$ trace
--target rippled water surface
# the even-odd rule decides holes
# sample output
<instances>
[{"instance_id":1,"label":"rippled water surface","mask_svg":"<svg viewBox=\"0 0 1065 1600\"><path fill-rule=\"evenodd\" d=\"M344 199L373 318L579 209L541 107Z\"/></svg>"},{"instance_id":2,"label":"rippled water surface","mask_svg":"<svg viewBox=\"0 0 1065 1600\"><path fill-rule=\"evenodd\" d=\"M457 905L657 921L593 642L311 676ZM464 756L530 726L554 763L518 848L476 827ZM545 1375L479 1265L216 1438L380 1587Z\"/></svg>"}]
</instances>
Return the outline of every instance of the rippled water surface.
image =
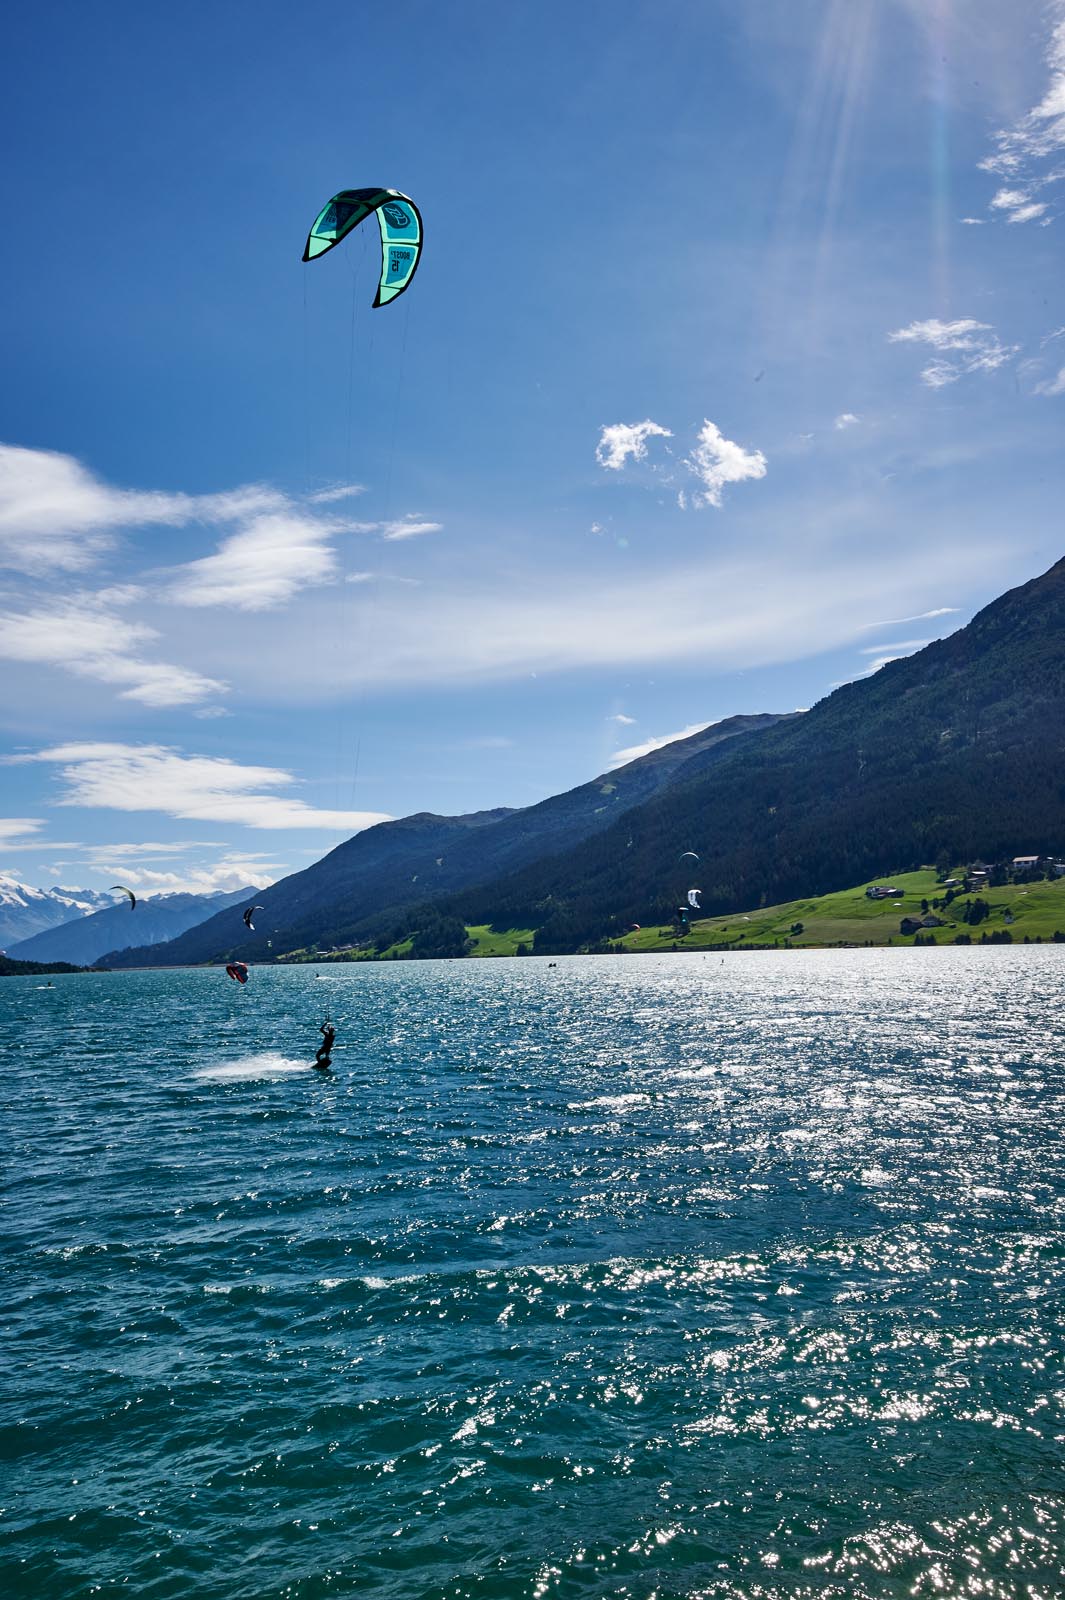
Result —
<instances>
[{"instance_id":1,"label":"rippled water surface","mask_svg":"<svg viewBox=\"0 0 1065 1600\"><path fill-rule=\"evenodd\" d=\"M11 1599L65 1600L124 1588L138 1596L238 1600L362 1594L407 1600L536 1600L540 1597L1055 1597L1063 1594L1063 1162L1065 950L992 949L504 961L256 971L245 991L211 970L0 980L5 1144L0 1590ZM333 1078L309 1069L325 1009L339 1025Z\"/></svg>"}]
</instances>

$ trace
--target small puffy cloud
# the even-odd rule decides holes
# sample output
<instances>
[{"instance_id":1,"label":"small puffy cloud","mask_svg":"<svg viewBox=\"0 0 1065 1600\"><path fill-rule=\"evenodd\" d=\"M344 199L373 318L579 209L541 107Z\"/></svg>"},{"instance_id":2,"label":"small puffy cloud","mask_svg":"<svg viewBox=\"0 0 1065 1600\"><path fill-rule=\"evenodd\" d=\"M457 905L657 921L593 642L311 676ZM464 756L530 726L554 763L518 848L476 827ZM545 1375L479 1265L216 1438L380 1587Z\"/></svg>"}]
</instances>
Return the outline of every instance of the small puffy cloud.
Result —
<instances>
[{"instance_id":1,"label":"small puffy cloud","mask_svg":"<svg viewBox=\"0 0 1065 1600\"><path fill-rule=\"evenodd\" d=\"M692 724L678 731L662 736L653 737L626 749L615 752L609 763L611 769L628 763L676 741L682 740L713 726L712 721L704 724Z\"/></svg>"},{"instance_id":2,"label":"small puffy cloud","mask_svg":"<svg viewBox=\"0 0 1065 1600\"><path fill-rule=\"evenodd\" d=\"M596 461L605 469L617 471L622 469L630 456L634 462L644 459L647 454L647 440L652 437L672 437L671 431L646 418L643 422L632 424L619 423L602 427L600 439L596 449Z\"/></svg>"},{"instance_id":3,"label":"small puffy cloud","mask_svg":"<svg viewBox=\"0 0 1065 1600\"><path fill-rule=\"evenodd\" d=\"M155 708L183 705L214 697L226 688L226 684L179 665L146 660L142 648L158 636L151 627L119 616L96 601L96 597L86 595L25 611L0 612L0 658L29 665L54 666L80 677L118 686L121 697Z\"/></svg>"},{"instance_id":4,"label":"small puffy cloud","mask_svg":"<svg viewBox=\"0 0 1065 1600\"><path fill-rule=\"evenodd\" d=\"M611 721L623 726L630 726L635 724L636 719L621 712L608 716L607 720Z\"/></svg>"},{"instance_id":5,"label":"small puffy cloud","mask_svg":"<svg viewBox=\"0 0 1065 1600\"><path fill-rule=\"evenodd\" d=\"M969 226L980 226L984 225L984 219L966 216L959 219L961 224Z\"/></svg>"},{"instance_id":6,"label":"small puffy cloud","mask_svg":"<svg viewBox=\"0 0 1065 1600\"><path fill-rule=\"evenodd\" d=\"M693 494L690 501L695 508L710 505L719 508L722 503L722 494L726 485L765 477L767 469L766 458L760 450L749 451L737 443L725 438L713 422L705 418L696 444L684 462L703 485L703 491Z\"/></svg>"},{"instance_id":7,"label":"small puffy cloud","mask_svg":"<svg viewBox=\"0 0 1065 1600\"><path fill-rule=\"evenodd\" d=\"M226 758L189 756L166 746L73 742L40 751L33 756L8 758L15 763L31 761L58 765L64 790L60 805L107 808L126 812L153 811L181 819L211 821L263 829L325 828L355 832L388 819L387 814L319 809L296 797L271 792L293 785L293 775L281 769L241 765Z\"/></svg>"},{"instance_id":8,"label":"small puffy cloud","mask_svg":"<svg viewBox=\"0 0 1065 1600\"><path fill-rule=\"evenodd\" d=\"M834 426L837 431L843 431L860 423L861 419L859 415L849 412L845 412L835 417Z\"/></svg>"},{"instance_id":9,"label":"small puffy cloud","mask_svg":"<svg viewBox=\"0 0 1065 1600\"><path fill-rule=\"evenodd\" d=\"M433 521L421 520L414 516L409 516L380 524L382 537L387 541L396 541L438 532L442 530L443 524Z\"/></svg>"},{"instance_id":10,"label":"small puffy cloud","mask_svg":"<svg viewBox=\"0 0 1065 1600\"><path fill-rule=\"evenodd\" d=\"M601 535L605 530L603 525L598 522L593 522L590 527L590 533L597 535Z\"/></svg>"},{"instance_id":11,"label":"small puffy cloud","mask_svg":"<svg viewBox=\"0 0 1065 1600\"><path fill-rule=\"evenodd\" d=\"M933 361L921 371L921 379L930 388L941 388L957 381L966 374L996 370L1012 358L1020 350L1018 345L1003 346L991 325L972 319L957 319L947 323L935 318L915 322L887 334L888 342L923 344L950 357Z\"/></svg>"}]
</instances>

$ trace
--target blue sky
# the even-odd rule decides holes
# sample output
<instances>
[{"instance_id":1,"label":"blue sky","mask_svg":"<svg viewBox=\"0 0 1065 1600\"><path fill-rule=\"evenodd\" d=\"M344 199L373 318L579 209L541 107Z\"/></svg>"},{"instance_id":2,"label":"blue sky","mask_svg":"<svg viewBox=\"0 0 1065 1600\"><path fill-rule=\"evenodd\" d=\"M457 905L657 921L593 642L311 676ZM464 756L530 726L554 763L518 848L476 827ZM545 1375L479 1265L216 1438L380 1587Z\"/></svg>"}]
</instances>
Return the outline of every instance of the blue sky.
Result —
<instances>
[{"instance_id":1,"label":"blue sky","mask_svg":"<svg viewBox=\"0 0 1065 1600\"><path fill-rule=\"evenodd\" d=\"M0 400L1 867L32 883L227 888L282 876L379 816L526 804L595 775L623 753L738 711L791 710L965 622L979 606L1063 555L1065 376L1065 4L1017 0L765 0L759 4L429 4L115 4L12 7L2 75L0 311L6 374ZM299 261L309 223L336 189L376 184L410 192L426 219L424 262L407 296L372 311L377 251L372 223L316 264Z\"/></svg>"}]
</instances>

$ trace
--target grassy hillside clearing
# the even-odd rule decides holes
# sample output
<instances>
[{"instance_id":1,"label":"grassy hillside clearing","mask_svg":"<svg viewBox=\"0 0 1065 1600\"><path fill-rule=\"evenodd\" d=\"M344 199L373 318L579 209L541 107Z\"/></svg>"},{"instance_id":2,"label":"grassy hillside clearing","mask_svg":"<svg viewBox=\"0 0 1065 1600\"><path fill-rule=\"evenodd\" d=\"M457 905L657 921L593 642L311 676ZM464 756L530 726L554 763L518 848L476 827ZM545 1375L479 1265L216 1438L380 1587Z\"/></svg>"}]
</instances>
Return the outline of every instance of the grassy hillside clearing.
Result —
<instances>
[{"instance_id":1,"label":"grassy hillside clearing","mask_svg":"<svg viewBox=\"0 0 1065 1600\"><path fill-rule=\"evenodd\" d=\"M627 934L618 942L622 947L636 952L673 949L718 949L760 946L803 948L846 945L910 945L915 936L902 936L899 925L904 916L922 916L921 902L943 897L944 889L931 869L875 879L904 890L902 898L877 901L866 898L866 885L810 899L797 900L749 912L693 921L691 932L679 941L671 930L655 927ZM963 933L979 944L982 934L1009 930L1015 943L1037 939L1052 940L1056 930L1065 931L1065 879L1021 885L1010 885L956 898L951 905L932 913L944 919L945 927L921 930L921 939L950 945ZM974 926L962 920L966 901L980 898L988 903L990 914ZM802 933L790 931L801 922Z\"/></svg>"},{"instance_id":2,"label":"grassy hillside clearing","mask_svg":"<svg viewBox=\"0 0 1065 1600\"><path fill-rule=\"evenodd\" d=\"M518 954L518 944L524 944L528 951L532 951L535 932L529 929L507 929L497 930L484 924L468 926L468 933L474 944L468 954L474 957L514 956Z\"/></svg>"}]
</instances>

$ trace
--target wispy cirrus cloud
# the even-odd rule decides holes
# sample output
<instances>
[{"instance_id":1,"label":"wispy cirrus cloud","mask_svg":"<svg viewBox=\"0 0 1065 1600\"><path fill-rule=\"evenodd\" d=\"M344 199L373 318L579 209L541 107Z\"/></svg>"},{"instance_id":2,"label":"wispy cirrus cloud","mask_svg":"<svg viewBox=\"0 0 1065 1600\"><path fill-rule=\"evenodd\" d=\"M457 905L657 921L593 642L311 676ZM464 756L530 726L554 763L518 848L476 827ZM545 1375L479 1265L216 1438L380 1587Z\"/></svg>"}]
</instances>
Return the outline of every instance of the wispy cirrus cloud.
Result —
<instances>
[{"instance_id":1,"label":"wispy cirrus cloud","mask_svg":"<svg viewBox=\"0 0 1065 1600\"><path fill-rule=\"evenodd\" d=\"M888 643L880 643L874 646L862 647L860 654L867 655L884 655L888 652L894 652L892 658L915 651L924 647L932 641L926 638Z\"/></svg>"},{"instance_id":2,"label":"wispy cirrus cloud","mask_svg":"<svg viewBox=\"0 0 1065 1600\"><path fill-rule=\"evenodd\" d=\"M336 533L350 530L342 523L308 516L288 507L252 517L245 526L223 541L216 552L173 570L165 589L165 597L173 604L191 607L225 606L248 611L261 611L282 606L300 590L332 579L339 569L335 550L329 541Z\"/></svg>"},{"instance_id":3,"label":"wispy cirrus cloud","mask_svg":"<svg viewBox=\"0 0 1065 1600\"><path fill-rule=\"evenodd\" d=\"M408 516L379 524L382 537L389 542L407 539L441 531L444 525L434 521L421 519L413 515Z\"/></svg>"},{"instance_id":4,"label":"wispy cirrus cloud","mask_svg":"<svg viewBox=\"0 0 1065 1600\"><path fill-rule=\"evenodd\" d=\"M122 854L122 847L115 847L105 856L90 856L90 863L95 869L113 871L145 897L182 892L204 894L231 892L246 887L262 889L273 883L277 873L287 870L284 863L266 860L261 854L231 853L209 864L183 863L169 870L136 864L136 855Z\"/></svg>"},{"instance_id":5,"label":"wispy cirrus cloud","mask_svg":"<svg viewBox=\"0 0 1065 1600\"><path fill-rule=\"evenodd\" d=\"M25 610L0 612L0 659L28 665L55 667L80 677L118 687L121 697L154 708L186 705L217 695L227 687L224 683L181 665L145 659L142 648L158 638L157 631L143 623L123 616L99 596L84 594L65 600L57 600Z\"/></svg>"},{"instance_id":6,"label":"wispy cirrus cloud","mask_svg":"<svg viewBox=\"0 0 1065 1600\"><path fill-rule=\"evenodd\" d=\"M278 503L278 492L256 484L225 493L198 496L181 493L119 489L101 481L76 459L61 453L0 444L0 565L22 573L35 574L83 570L112 548L116 531L139 526L181 526L193 522L218 523L252 515Z\"/></svg>"},{"instance_id":7,"label":"wispy cirrus cloud","mask_svg":"<svg viewBox=\"0 0 1065 1600\"><path fill-rule=\"evenodd\" d=\"M1050 8L1051 25L1044 54L1049 79L1041 99L1012 126L995 134L993 153L978 164L982 170L1007 180L991 199L988 207L1014 225L1038 220L1044 226L1050 222L1048 202L1037 197L1053 183L1060 182L1065 173L1063 166L1054 164L1065 149L1065 0L1052 0Z\"/></svg>"},{"instance_id":8,"label":"wispy cirrus cloud","mask_svg":"<svg viewBox=\"0 0 1065 1600\"><path fill-rule=\"evenodd\" d=\"M75 458L55 452L0 445L0 565L32 577L86 569L113 550L118 531L156 527L216 526L229 529L212 553L152 575L146 581L158 599L183 607L225 607L252 612L280 608L303 589L328 582L337 576L339 564L333 540L341 534L377 532L387 542L439 531L442 525L414 515L387 521L353 521L324 509L364 491L361 484L335 484L298 501L268 485L254 484L211 495L121 489L105 483Z\"/></svg>"},{"instance_id":9,"label":"wispy cirrus cloud","mask_svg":"<svg viewBox=\"0 0 1065 1600\"><path fill-rule=\"evenodd\" d=\"M1062 366L1054 376L1037 383L1034 387L1033 393L1046 397L1055 397L1065 394L1065 366Z\"/></svg>"},{"instance_id":10,"label":"wispy cirrus cloud","mask_svg":"<svg viewBox=\"0 0 1065 1600\"><path fill-rule=\"evenodd\" d=\"M644 756L671 743L687 738L714 725L712 722L689 725L682 729L662 736L654 736L640 743L614 753L608 765L611 770Z\"/></svg>"},{"instance_id":11,"label":"wispy cirrus cloud","mask_svg":"<svg viewBox=\"0 0 1065 1600\"><path fill-rule=\"evenodd\" d=\"M904 617L862 624L863 629L870 631L882 628L895 627L918 621L930 620L943 616L957 614L959 607L944 606L930 609L921 613Z\"/></svg>"},{"instance_id":12,"label":"wispy cirrus cloud","mask_svg":"<svg viewBox=\"0 0 1065 1600\"><path fill-rule=\"evenodd\" d=\"M934 318L912 323L887 334L888 342L923 344L949 358L933 361L920 372L922 380L928 387L939 388L951 384L967 374L996 370L1018 353L1019 345L1003 345L991 325L969 318L945 322Z\"/></svg>"},{"instance_id":13,"label":"wispy cirrus cloud","mask_svg":"<svg viewBox=\"0 0 1065 1600\"><path fill-rule=\"evenodd\" d=\"M181 819L220 822L261 829L344 829L353 833L389 818L385 813L321 809L291 795L275 793L294 784L292 774L282 769L242 765L225 758L186 755L171 746L73 742L47 748L28 756L8 757L10 764L32 762L54 764L58 769L63 792L58 805L96 807L128 812L155 812Z\"/></svg>"},{"instance_id":14,"label":"wispy cirrus cloud","mask_svg":"<svg viewBox=\"0 0 1065 1600\"><path fill-rule=\"evenodd\" d=\"M307 502L311 504L330 504L359 495L366 492L364 484L339 484L323 488L306 496Z\"/></svg>"},{"instance_id":15,"label":"wispy cirrus cloud","mask_svg":"<svg viewBox=\"0 0 1065 1600\"><path fill-rule=\"evenodd\" d=\"M608 715L607 720L614 722L621 726L635 725L636 719L621 712Z\"/></svg>"},{"instance_id":16,"label":"wispy cirrus cloud","mask_svg":"<svg viewBox=\"0 0 1065 1600\"><path fill-rule=\"evenodd\" d=\"M44 824L40 819L28 818L0 818L0 847L8 846L20 841L26 840L43 828Z\"/></svg>"},{"instance_id":17,"label":"wispy cirrus cloud","mask_svg":"<svg viewBox=\"0 0 1065 1600\"><path fill-rule=\"evenodd\" d=\"M672 438L672 431L647 418L642 422L631 424L619 423L602 427L600 439L596 449L596 459L600 466L608 470L620 471L628 460L639 461L647 456L647 440L653 437Z\"/></svg>"}]
</instances>

